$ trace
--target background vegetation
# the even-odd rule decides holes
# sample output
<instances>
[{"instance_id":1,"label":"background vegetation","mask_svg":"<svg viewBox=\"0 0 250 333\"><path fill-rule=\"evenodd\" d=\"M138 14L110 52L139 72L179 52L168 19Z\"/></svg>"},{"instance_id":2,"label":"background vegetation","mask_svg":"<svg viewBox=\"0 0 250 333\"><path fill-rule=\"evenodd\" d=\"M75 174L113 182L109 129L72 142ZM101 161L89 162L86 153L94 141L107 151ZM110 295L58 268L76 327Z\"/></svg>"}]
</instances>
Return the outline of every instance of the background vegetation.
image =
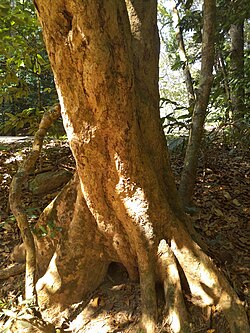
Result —
<instances>
[{"instance_id":1,"label":"background vegetation","mask_svg":"<svg viewBox=\"0 0 250 333\"><path fill-rule=\"evenodd\" d=\"M15 1L3 0L0 5L0 91L0 103L1 107L0 116L0 134L3 135L9 134L13 135L26 134L33 134L37 128L42 114L46 108L56 102L56 95L52 73L43 41L41 32L34 9L33 2L28 0L20 1Z\"/></svg>"},{"instance_id":2,"label":"background vegetation","mask_svg":"<svg viewBox=\"0 0 250 333\"><path fill-rule=\"evenodd\" d=\"M213 18L216 23L215 58L213 71L214 79L207 112L206 123L206 128L211 130L217 128L223 136L227 143L231 145L244 141L248 133L250 112L249 107L250 94L249 83L250 58L249 21L250 14L249 5L246 0L226 1L217 1L217 18ZM159 3L159 25L161 41L161 79L160 83L162 100L163 114L165 118L164 124L169 132L188 128L192 119L192 107L189 103L188 94L185 83L184 71L187 65L191 75L194 94L196 94L200 78L202 11L202 1L188 1L170 2L166 8L166 1L162 0ZM178 32L182 34L185 50L185 58L182 56L177 36ZM173 7L178 11L179 21L174 20ZM232 36L233 29L239 32L236 36Z\"/></svg>"},{"instance_id":3,"label":"background vegetation","mask_svg":"<svg viewBox=\"0 0 250 333\"><path fill-rule=\"evenodd\" d=\"M42 34L34 10L33 2L29 0L2 0L0 6L0 123L0 135L8 135L33 134L37 128L43 112L57 100L52 73L42 38ZM214 68L214 80L207 111L206 128L211 130L217 128L226 143L232 146L236 144L248 144L250 116L249 106L250 94L249 80L250 68L250 36L249 5L247 0L219 0L217 4L216 35L216 46ZM179 1L175 3L171 1L160 0L158 18L161 43L160 81L162 121L167 134L171 133L186 134L192 120L192 108L185 83L184 71L187 66L191 75L194 97L199 84L200 72L202 20L202 3L198 0ZM182 35L185 51L185 59L181 54L178 39L178 31ZM175 18L173 8L177 10L179 21ZM232 29L236 29L236 35L232 35Z\"/></svg>"}]
</instances>

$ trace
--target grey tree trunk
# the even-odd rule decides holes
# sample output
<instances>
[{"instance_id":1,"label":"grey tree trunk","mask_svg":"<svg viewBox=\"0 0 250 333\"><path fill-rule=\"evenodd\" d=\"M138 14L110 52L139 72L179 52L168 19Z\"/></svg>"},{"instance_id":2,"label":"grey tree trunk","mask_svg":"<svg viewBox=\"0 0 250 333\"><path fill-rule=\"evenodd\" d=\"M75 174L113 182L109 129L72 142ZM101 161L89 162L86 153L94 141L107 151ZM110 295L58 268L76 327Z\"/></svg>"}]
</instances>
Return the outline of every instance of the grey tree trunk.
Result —
<instances>
[{"instance_id":1,"label":"grey tree trunk","mask_svg":"<svg viewBox=\"0 0 250 333\"><path fill-rule=\"evenodd\" d=\"M180 59L182 61L183 65L182 67L185 81L186 89L187 89L189 105L189 112L191 116L193 113L195 102L195 95L193 87L192 77L191 74L187 55L184 41L183 36L182 30L180 26L180 22L179 13L177 8L175 4L172 11L172 14L175 27L176 34L176 38L178 42L178 47Z\"/></svg>"},{"instance_id":2,"label":"grey tree trunk","mask_svg":"<svg viewBox=\"0 0 250 333\"><path fill-rule=\"evenodd\" d=\"M219 50L218 55L219 70L221 70L223 78L223 84L225 93L225 97L227 105L227 109L225 112L225 119L226 123L230 119L232 112L231 92L231 91L229 83L229 77L225 63L222 53Z\"/></svg>"},{"instance_id":3,"label":"grey tree trunk","mask_svg":"<svg viewBox=\"0 0 250 333\"><path fill-rule=\"evenodd\" d=\"M231 97L232 111L233 119L238 126L240 126L240 122L243 120L245 112L244 97L245 97L244 80L244 21L238 24L232 24L230 28L231 46L231 73L230 77L231 87Z\"/></svg>"},{"instance_id":4,"label":"grey tree trunk","mask_svg":"<svg viewBox=\"0 0 250 333\"><path fill-rule=\"evenodd\" d=\"M198 158L203 135L203 130L209 98L213 80L213 73L212 75L214 60L214 49L215 27L216 4L214 0L204 0L203 17L202 49L200 82L197 94L195 106L192 119L191 127L189 135L189 139L186 151L179 189L179 192L183 206L188 210L191 205L192 207L192 200L196 178L198 162Z\"/></svg>"}]
</instances>

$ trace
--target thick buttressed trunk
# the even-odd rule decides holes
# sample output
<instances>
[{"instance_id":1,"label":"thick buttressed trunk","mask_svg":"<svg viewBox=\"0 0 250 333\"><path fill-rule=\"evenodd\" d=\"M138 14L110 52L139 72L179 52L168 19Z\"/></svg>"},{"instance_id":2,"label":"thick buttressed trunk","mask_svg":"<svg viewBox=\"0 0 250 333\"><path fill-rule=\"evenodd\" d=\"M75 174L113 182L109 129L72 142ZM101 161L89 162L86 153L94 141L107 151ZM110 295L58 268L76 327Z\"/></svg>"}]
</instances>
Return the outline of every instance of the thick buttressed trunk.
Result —
<instances>
[{"instance_id":1,"label":"thick buttressed trunk","mask_svg":"<svg viewBox=\"0 0 250 333\"><path fill-rule=\"evenodd\" d=\"M167 305L166 310L173 332L189 332L188 318L184 305L177 266L182 266L192 293L201 299L201 303L205 306L215 303L223 310L230 323L233 332L247 332L247 324L244 312L237 302L237 297L209 259L192 240L183 222L185 218L180 206L169 162L165 139L160 126L158 84L158 61L159 45L156 21L156 1L63 1L36 0L36 8L43 28L45 41L53 70L65 127L73 154L76 161L77 174L61 193L44 211L37 226L45 226L52 221L54 236L36 237L38 276L37 290L40 307L44 309L44 314L55 320L66 315L69 306L82 300L101 283L111 262L120 262L125 266L131 279L140 280L142 304L142 320L146 333L155 332L157 317L157 307L155 285L156 279L163 282ZM237 321L231 318L237 316Z\"/></svg>"}]
</instances>

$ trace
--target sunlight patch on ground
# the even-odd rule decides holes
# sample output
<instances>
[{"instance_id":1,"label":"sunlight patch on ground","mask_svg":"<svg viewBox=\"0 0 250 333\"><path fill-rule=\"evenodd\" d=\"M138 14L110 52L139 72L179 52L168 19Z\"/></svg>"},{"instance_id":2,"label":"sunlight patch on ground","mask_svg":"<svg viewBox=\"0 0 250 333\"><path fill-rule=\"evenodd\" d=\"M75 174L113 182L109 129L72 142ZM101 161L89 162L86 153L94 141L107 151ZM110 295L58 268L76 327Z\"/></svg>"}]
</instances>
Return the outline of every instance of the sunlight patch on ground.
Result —
<instances>
[{"instance_id":1,"label":"sunlight patch on ground","mask_svg":"<svg viewBox=\"0 0 250 333\"><path fill-rule=\"evenodd\" d=\"M32 140L33 142L33 137L31 136L0 136L0 143L10 144L13 143L18 143L30 141Z\"/></svg>"},{"instance_id":2,"label":"sunlight patch on ground","mask_svg":"<svg viewBox=\"0 0 250 333\"><path fill-rule=\"evenodd\" d=\"M76 330L80 333L82 332L87 333L97 333L95 332L102 333L108 333L110 329L110 326L103 320L102 320L95 319L91 321L91 325L82 330ZM73 333L77 331L75 331L73 330Z\"/></svg>"},{"instance_id":3,"label":"sunlight patch on ground","mask_svg":"<svg viewBox=\"0 0 250 333\"><path fill-rule=\"evenodd\" d=\"M93 313L91 317L91 315L89 312L89 317L86 310L77 316L77 317L72 323L70 327L70 329L72 333L102 333L107 333L109 332L111 328L108 322L111 318L105 314L100 315L96 317L95 318Z\"/></svg>"},{"instance_id":4,"label":"sunlight patch on ground","mask_svg":"<svg viewBox=\"0 0 250 333\"><path fill-rule=\"evenodd\" d=\"M9 164L15 162L15 161L19 161L19 162L23 160L23 156L22 156L18 154L15 154L17 155L11 157L7 159L6 158L5 164Z\"/></svg>"}]
</instances>

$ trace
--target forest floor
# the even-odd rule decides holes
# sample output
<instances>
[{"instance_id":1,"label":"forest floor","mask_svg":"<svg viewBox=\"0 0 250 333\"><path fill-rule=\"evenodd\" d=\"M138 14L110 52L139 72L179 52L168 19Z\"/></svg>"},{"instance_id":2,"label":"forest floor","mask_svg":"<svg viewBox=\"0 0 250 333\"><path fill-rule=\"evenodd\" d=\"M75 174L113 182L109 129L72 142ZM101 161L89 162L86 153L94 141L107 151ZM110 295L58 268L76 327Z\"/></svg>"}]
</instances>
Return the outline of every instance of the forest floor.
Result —
<instances>
[{"instance_id":1,"label":"forest floor","mask_svg":"<svg viewBox=\"0 0 250 333\"><path fill-rule=\"evenodd\" d=\"M209 247L212 259L226 276L244 304L249 316L250 300L250 204L249 199L250 177L250 155L246 151L238 149L228 149L218 142L212 144L202 151L199 163L199 168L195 196L196 211L192 215L195 227L202 236ZM121 267L111 266L106 279L97 291L91 295L87 303L79 304L78 314L67 329L65 325L65 332L80 333L120 333L139 333L138 324L140 316L140 297L139 286L128 281L125 273ZM10 182L20 163L30 149L31 144L30 140L9 142L0 140L0 276L3 269L13 264L13 248L21 243L19 231L8 205L8 193ZM66 169L74 172L74 161L66 142L58 140L47 140L37 167L36 173ZM10 314L8 310L17 308L22 299L24 287L24 273L4 279L0 279L0 331L3 331L3 326ZM27 184L23 192L23 203L31 224L35 222L42 211L46 206L58 193L60 189L41 195L35 195L31 193ZM201 313L200 321L194 323L192 333L227 333L227 329L213 308L209 313ZM183 150L177 149L172 155L172 165L178 182L183 160ZM159 328L159 332L169 332L167 325L163 323ZM32 174L30 179L35 178Z\"/></svg>"}]
</instances>

